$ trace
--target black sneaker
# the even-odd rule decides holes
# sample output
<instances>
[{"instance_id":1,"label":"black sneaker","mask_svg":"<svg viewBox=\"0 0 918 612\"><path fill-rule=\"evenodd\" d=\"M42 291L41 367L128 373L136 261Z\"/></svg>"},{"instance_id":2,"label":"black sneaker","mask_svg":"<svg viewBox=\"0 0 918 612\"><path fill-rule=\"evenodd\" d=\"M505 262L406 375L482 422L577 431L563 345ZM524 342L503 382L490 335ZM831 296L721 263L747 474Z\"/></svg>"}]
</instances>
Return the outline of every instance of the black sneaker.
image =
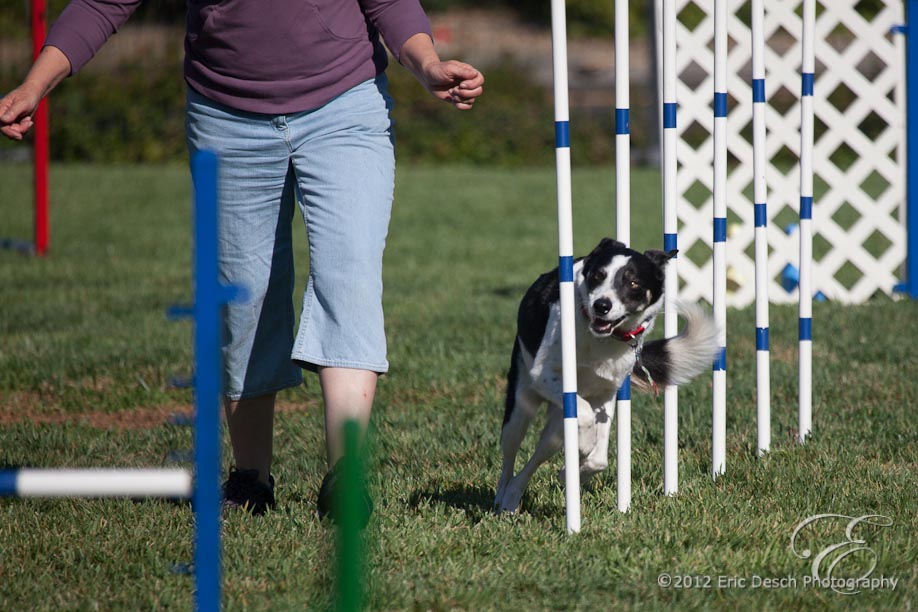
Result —
<instances>
[{"instance_id":1,"label":"black sneaker","mask_svg":"<svg viewBox=\"0 0 918 612\"><path fill-rule=\"evenodd\" d=\"M320 520L327 518L333 523L339 523L340 513L337 508L336 497L339 493L342 466L342 462L340 459L335 465L324 477L318 494L317 507L318 515ZM365 528L373 511L373 503L365 482L362 478L359 483L361 504L357 520L359 529Z\"/></svg>"},{"instance_id":2,"label":"black sneaker","mask_svg":"<svg viewBox=\"0 0 918 612\"><path fill-rule=\"evenodd\" d=\"M274 509L275 505L274 488L274 476L269 475L270 486L258 481L259 472L253 469L247 470L240 470L231 466L227 480L223 486L223 506L224 510L239 508L254 515L261 515L269 508Z\"/></svg>"}]
</instances>

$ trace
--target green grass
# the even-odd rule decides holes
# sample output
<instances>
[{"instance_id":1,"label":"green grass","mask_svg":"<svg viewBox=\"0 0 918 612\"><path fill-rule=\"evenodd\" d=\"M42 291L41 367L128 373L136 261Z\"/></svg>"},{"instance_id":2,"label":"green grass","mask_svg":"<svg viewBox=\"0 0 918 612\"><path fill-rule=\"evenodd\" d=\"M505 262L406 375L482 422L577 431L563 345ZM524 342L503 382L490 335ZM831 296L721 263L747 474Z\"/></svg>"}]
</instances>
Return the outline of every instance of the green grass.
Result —
<instances>
[{"instance_id":1,"label":"green grass","mask_svg":"<svg viewBox=\"0 0 918 612\"><path fill-rule=\"evenodd\" d=\"M508 170L402 167L386 257L385 288L391 372L381 380L372 426L371 483L377 509L368 532L367 604L377 610L509 610L711 608L770 609L914 609L918 584L918 435L914 415L918 394L916 303L881 299L857 308L828 303L814 304L815 435L805 447L796 446L796 309L771 308L773 451L761 461L755 458L754 316L750 309L729 315L727 476L710 480L710 377L703 376L680 391L680 493L671 499L662 495L662 400L642 395L634 399L634 497L630 514L616 512L614 464L583 493L583 532L571 538L564 531L564 494L556 478L560 456L535 476L519 516L494 516L490 510L498 469L503 387L518 300L535 275L557 265L553 169ZM169 451L191 447L191 430L166 423L166 414L191 410L190 391L170 389L168 379L190 369L190 325L165 320L165 307L190 299L190 183L184 167L54 167L51 256L40 260L0 251L0 466L154 466L166 464ZM192 578L172 568L192 560L191 506L158 500L0 500L0 610L187 609L192 605ZM318 383L311 377L304 388L285 393L276 429L278 510L263 517L229 516L224 523L224 598L228 610L324 610L334 604L334 533L314 518L314 499L325 467ZM889 528L861 525L855 533L872 549L848 556L835 575L860 576L875 557L874 575L898 579L897 586L848 596L802 584L812 565L789 549L795 525L818 513L889 516ZM581 254L614 229L612 172L581 169L574 174L576 251ZM0 235L27 238L32 230L27 167L0 167ZM656 173L638 170L634 180L634 244L642 249L659 246L660 190ZM844 521L826 522L804 534L814 553L843 540ZM719 587L718 578L752 578L795 578L798 588ZM659 574L711 577L710 588L666 589L657 585ZM98 428L94 419L139 426ZM307 261L299 260L300 289Z\"/></svg>"}]
</instances>

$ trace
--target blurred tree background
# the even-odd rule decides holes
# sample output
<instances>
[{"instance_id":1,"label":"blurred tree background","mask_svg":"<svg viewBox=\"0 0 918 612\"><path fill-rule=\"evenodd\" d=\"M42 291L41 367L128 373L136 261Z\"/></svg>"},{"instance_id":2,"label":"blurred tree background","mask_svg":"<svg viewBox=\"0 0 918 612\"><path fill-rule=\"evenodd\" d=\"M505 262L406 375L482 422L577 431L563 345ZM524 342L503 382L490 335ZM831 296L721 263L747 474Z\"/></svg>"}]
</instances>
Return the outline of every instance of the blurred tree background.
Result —
<instances>
[{"instance_id":1,"label":"blurred tree background","mask_svg":"<svg viewBox=\"0 0 918 612\"><path fill-rule=\"evenodd\" d=\"M54 160L97 162L164 162L185 160L183 103L185 86L182 77L182 40L186 5L185 0L160 0L144 2L128 23L78 75L59 86L50 99L52 151ZM513 58L499 57L481 67L487 76L486 95L473 113L457 113L429 95L399 66L390 67L391 90L396 101L395 117L399 160L427 163L452 162L513 166L551 163L554 157L553 109L550 88L534 79L529 70L518 65ZM31 49L27 0L0 0L0 93L17 86L29 67ZM524 27L548 31L550 20L548 0L421 0L431 16L467 11L502 13ZM579 114L572 108L573 147L578 163L600 163L610 161L614 144L612 109ZM568 0L569 37L605 37L611 42L614 3L606 0ZM0 158L27 158L30 148L0 139ZM644 31L644 3L632 2L636 37ZM67 0L48 0L51 23L67 5Z\"/></svg>"},{"instance_id":2,"label":"blurred tree background","mask_svg":"<svg viewBox=\"0 0 918 612\"><path fill-rule=\"evenodd\" d=\"M54 160L97 162L164 162L185 160L182 67L185 0L144 1L128 23L77 76L58 87L50 99L52 151ZM538 56L545 68L539 71L519 60L543 51L525 49L526 43L512 39L503 46L516 45L513 54L500 53L474 62L486 73L486 94L473 113L457 113L429 95L401 67L393 66L388 71L396 107L394 111L399 160L430 163L453 162L514 166L552 163L554 141L550 62ZM613 0L566 0L569 40L587 40L605 59L602 66L572 71L572 86L585 82L602 94L585 103L574 98L571 106L572 150L575 163L610 163L614 152L611 52L614 11ZM435 24L452 15L475 13L485 25L492 14L509 28L548 35L550 23L549 0L421 0ZM27 0L0 0L0 93L17 85L28 70L31 49ZM656 101L650 68L645 68L644 82L632 81L632 143L636 151L635 162L653 161L656 147ZM630 3L631 43L650 57L648 35L653 3L634 1ZM0 138L0 158L27 158L31 149ZM50 22L60 14L68 0L48 0ZM447 56L466 59L467 47ZM862 0L861 5L879 6L882 0ZM495 38L509 37L512 32L496 31Z\"/></svg>"}]
</instances>

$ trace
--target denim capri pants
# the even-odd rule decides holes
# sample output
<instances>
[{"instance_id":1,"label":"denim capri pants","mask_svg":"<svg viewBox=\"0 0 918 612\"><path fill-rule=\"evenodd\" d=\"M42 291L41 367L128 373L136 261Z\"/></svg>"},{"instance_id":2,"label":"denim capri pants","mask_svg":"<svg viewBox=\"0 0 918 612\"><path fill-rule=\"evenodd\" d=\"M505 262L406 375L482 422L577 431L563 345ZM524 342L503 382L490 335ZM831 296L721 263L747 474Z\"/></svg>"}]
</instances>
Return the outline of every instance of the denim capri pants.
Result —
<instances>
[{"instance_id":1,"label":"denim capri pants","mask_svg":"<svg viewBox=\"0 0 918 612\"><path fill-rule=\"evenodd\" d=\"M244 112L223 106L187 88L186 135L189 153L208 149L218 154L219 242L220 282L245 287L249 300L227 306L223 334L224 394L232 400L256 397L301 384L301 368L314 370L319 366L354 368L384 373L388 368L382 304L382 260L393 201L395 160L386 75L362 83L315 110L278 116ZM305 222L309 254L309 274L298 328L295 336L292 222L297 205Z\"/></svg>"}]
</instances>

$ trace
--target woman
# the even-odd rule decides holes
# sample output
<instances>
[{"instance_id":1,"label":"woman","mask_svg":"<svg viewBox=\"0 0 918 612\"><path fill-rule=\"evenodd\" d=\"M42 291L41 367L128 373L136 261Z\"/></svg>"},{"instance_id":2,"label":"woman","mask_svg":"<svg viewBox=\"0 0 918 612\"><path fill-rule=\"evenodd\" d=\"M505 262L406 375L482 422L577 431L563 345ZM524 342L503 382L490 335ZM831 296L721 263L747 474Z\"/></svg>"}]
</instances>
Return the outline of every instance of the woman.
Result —
<instances>
[{"instance_id":1,"label":"woman","mask_svg":"<svg viewBox=\"0 0 918 612\"><path fill-rule=\"evenodd\" d=\"M274 404L277 391L302 383L301 367L318 373L324 401L327 458L330 469L319 496L319 514L328 515L336 465L342 454L341 427L349 419L367 426L379 375L388 369L383 323L381 265L393 197L394 156L386 77L387 53L381 42L433 95L460 110L469 110L483 90L483 74L465 63L440 60L434 48L429 21L417 0L189 0L185 41L186 137L189 151L213 150L220 159L220 282L247 287L250 300L229 306L224 329L225 411L235 464L224 487L225 502L259 514L275 504L271 473ZM51 29L44 47L22 84L0 100L0 133L18 141L32 127L32 115L41 99L66 77L79 71L137 8L141 0L72 0ZM299 328L294 336L293 269L291 218L296 204L302 212L309 242L310 268Z\"/></svg>"}]
</instances>

